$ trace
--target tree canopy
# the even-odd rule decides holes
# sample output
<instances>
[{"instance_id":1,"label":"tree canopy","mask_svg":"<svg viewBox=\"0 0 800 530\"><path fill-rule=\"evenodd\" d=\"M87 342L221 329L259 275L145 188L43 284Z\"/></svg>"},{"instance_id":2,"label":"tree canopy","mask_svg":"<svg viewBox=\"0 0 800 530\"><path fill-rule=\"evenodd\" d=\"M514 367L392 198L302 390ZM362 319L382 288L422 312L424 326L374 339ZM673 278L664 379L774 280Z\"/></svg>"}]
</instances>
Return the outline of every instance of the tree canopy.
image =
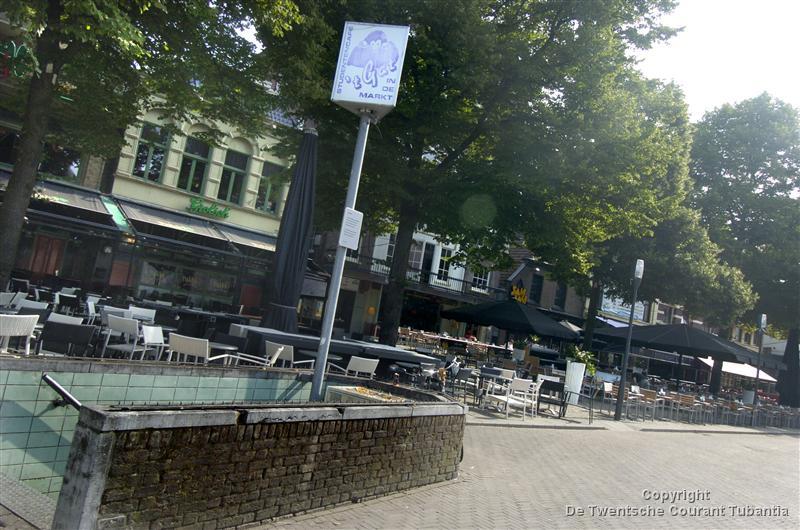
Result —
<instances>
[{"instance_id":1,"label":"tree canopy","mask_svg":"<svg viewBox=\"0 0 800 530\"><path fill-rule=\"evenodd\" d=\"M15 166L0 209L0 247L7 249L0 257L0 284L5 285L14 262L16 249L45 139L91 154L114 157L124 142L122 131L148 109L157 108L167 122L179 122L191 116L202 116L211 126L208 136L213 140L216 132L215 123L226 122L253 136L263 135L266 113L275 106L269 78L259 65L260 57L255 46L241 35L242 29L256 22L268 24L277 35L299 20L295 4L289 0L239 2L169 1L102 2L94 0L68 1L10 1L3 4L12 26L26 29L20 36L34 53L34 71L20 83L18 93L3 98L3 105L16 113L22 108L22 129Z\"/></svg>"},{"instance_id":2,"label":"tree canopy","mask_svg":"<svg viewBox=\"0 0 800 530\"><path fill-rule=\"evenodd\" d=\"M382 302L382 341L395 341L411 238L416 227L423 227L445 239L458 241L475 262L496 261L524 232L535 250L549 251L551 246L577 248L572 267L585 269L589 258L581 254L587 237L606 237L609 225L625 225L626 207L633 204L636 193L650 188L640 174L656 173L670 155L659 155L642 170L625 172L635 189L626 193L620 181L616 194L622 203L608 219L591 220L605 209L587 210L573 191L592 196L590 185L550 171L567 165L553 163L555 144L566 145L558 118L571 117L579 125L576 108L584 102L578 94L591 95L593 103L600 105L594 91L605 93L602 83L621 83L630 60L625 50L668 37L672 32L658 23L659 16L673 7L672 1L594 1L465 0L456 10L446 2L404 0L318 3L310 0L297 2L304 20L281 38L271 38L269 25L262 30L267 62L279 84L284 107L318 120L320 136L320 226L334 226L341 214L348 164L351 157L357 119L328 102L343 23L347 20L409 25L411 30L397 108L381 121L368 142L358 205L374 229L398 228L390 281ZM536 167L512 160L549 149L548 166ZM643 131L632 131L629 135L654 144L664 143ZM590 109L600 116L602 107Z\"/></svg>"},{"instance_id":3,"label":"tree canopy","mask_svg":"<svg viewBox=\"0 0 800 530\"><path fill-rule=\"evenodd\" d=\"M782 404L800 407L800 352L798 346L800 335L800 116L797 109L766 94L732 105L725 105L706 114L698 124L692 155L692 175L695 181L694 204L699 208L712 239L722 247L724 258L742 271L759 296L754 313L749 315L748 321L755 323L760 312L766 314L771 325L787 333L787 346L783 356L788 369L780 374L778 385Z\"/></svg>"}]
</instances>

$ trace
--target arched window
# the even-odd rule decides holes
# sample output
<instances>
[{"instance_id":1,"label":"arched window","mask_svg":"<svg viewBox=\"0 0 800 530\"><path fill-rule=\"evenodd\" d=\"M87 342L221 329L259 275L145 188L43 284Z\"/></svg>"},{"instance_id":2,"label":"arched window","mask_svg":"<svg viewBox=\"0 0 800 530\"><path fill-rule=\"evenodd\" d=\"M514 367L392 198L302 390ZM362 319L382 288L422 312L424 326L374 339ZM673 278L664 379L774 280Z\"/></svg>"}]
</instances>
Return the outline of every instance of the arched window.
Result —
<instances>
[{"instance_id":1,"label":"arched window","mask_svg":"<svg viewBox=\"0 0 800 530\"><path fill-rule=\"evenodd\" d=\"M187 191L198 194L202 192L208 161L210 149L209 145L196 138L188 137L186 143L178 180L178 187Z\"/></svg>"},{"instance_id":2,"label":"arched window","mask_svg":"<svg viewBox=\"0 0 800 530\"><path fill-rule=\"evenodd\" d=\"M261 174L259 178L259 183L255 206L255 209L270 213L275 213L277 209L277 204L279 199L280 187L278 183L277 175L284 169L281 166L264 161Z\"/></svg>"},{"instance_id":3,"label":"arched window","mask_svg":"<svg viewBox=\"0 0 800 530\"><path fill-rule=\"evenodd\" d=\"M149 123L144 123L138 143L132 174L136 176L154 182L160 181L166 156L168 143L168 132L162 127Z\"/></svg>"},{"instance_id":4,"label":"arched window","mask_svg":"<svg viewBox=\"0 0 800 530\"><path fill-rule=\"evenodd\" d=\"M248 155L229 149L226 154L225 162L223 168L217 199L237 204L241 204L242 193L244 185L248 160Z\"/></svg>"}]
</instances>

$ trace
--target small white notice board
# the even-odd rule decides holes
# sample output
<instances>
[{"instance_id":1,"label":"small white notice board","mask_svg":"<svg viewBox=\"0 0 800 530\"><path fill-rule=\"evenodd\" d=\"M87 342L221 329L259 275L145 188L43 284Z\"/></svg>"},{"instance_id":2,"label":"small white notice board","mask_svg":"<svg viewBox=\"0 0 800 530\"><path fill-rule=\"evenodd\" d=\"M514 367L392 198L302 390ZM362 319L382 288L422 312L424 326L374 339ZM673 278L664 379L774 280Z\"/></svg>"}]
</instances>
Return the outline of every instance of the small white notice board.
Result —
<instances>
[{"instance_id":1,"label":"small white notice board","mask_svg":"<svg viewBox=\"0 0 800 530\"><path fill-rule=\"evenodd\" d=\"M363 213L351 208L345 208L339 240L338 244L341 246L351 250L358 250L362 223L363 221Z\"/></svg>"}]
</instances>

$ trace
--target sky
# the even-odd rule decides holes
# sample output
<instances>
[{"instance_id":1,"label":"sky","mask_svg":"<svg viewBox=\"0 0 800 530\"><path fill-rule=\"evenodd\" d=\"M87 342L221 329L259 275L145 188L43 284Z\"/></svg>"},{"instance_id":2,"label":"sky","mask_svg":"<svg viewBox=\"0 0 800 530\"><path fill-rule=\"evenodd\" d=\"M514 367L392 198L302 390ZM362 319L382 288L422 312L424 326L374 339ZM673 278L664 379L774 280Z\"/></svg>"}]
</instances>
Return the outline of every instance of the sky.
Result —
<instances>
[{"instance_id":1,"label":"sky","mask_svg":"<svg viewBox=\"0 0 800 530\"><path fill-rule=\"evenodd\" d=\"M685 27L682 32L667 42L639 54L642 59L639 67L645 75L675 82L683 88L692 120L697 121L706 112L727 103L734 103L756 96L764 91L800 109L800 0L680 0L679 7L662 21L672 27Z\"/></svg>"}]
</instances>

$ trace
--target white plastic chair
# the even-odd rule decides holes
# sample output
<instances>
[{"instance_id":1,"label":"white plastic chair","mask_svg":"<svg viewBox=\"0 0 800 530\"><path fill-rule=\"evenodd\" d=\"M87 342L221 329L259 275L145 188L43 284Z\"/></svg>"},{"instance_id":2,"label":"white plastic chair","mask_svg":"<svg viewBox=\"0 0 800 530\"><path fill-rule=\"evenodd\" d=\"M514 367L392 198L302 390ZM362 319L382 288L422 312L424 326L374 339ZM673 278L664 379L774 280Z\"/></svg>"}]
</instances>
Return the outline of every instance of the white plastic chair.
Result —
<instances>
[{"instance_id":1,"label":"white plastic chair","mask_svg":"<svg viewBox=\"0 0 800 530\"><path fill-rule=\"evenodd\" d=\"M119 317L110 313L108 316L108 332L106 335L103 348L101 352L101 357L104 357L106 350L120 351L129 354L129 359L133 359L134 354L137 350L143 352L145 348L139 344L140 334L138 321L128 318ZM127 340L121 344L109 344L112 332L116 332L124 337Z\"/></svg>"},{"instance_id":2,"label":"white plastic chair","mask_svg":"<svg viewBox=\"0 0 800 530\"><path fill-rule=\"evenodd\" d=\"M366 374L371 379L373 378L380 359L373 359L351 356L346 367L342 367L332 363L328 363L327 368L328 372L332 367L348 376L352 372L357 377L361 374Z\"/></svg>"},{"instance_id":3,"label":"white plastic chair","mask_svg":"<svg viewBox=\"0 0 800 530\"><path fill-rule=\"evenodd\" d=\"M522 408L523 420L525 419L526 410L529 405L531 408L531 417L535 416L538 403L538 394L539 384L535 383L532 379L513 379L506 388L506 394L488 394L486 400L503 404L505 408L506 418L508 420L510 408L515 407Z\"/></svg>"},{"instance_id":4,"label":"white plastic chair","mask_svg":"<svg viewBox=\"0 0 800 530\"><path fill-rule=\"evenodd\" d=\"M27 294L26 292L16 292L14 296L8 305L12 308L17 310L22 307L22 303L26 300Z\"/></svg>"},{"instance_id":5,"label":"white plastic chair","mask_svg":"<svg viewBox=\"0 0 800 530\"><path fill-rule=\"evenodd\" d=\"M128 309L131 313L131 317L143 322L149 323L153 322L155 318L156 310L154 309L143 308L130 305Z\"/></svg>"},{"instance_id":6,"label":"white plastic chair","mask_svg":"<svg viewBox=\"0 0 800 530\"><path fill-rule=\"evenodd\" d=\"M35 309L47 309L50 305L46 302L40 302L24 299L22 299L19 305L18 309L25 307Z\"/></svg>"},{"instance_id":7,"label":"white plastic chair","mask_svg":"<svg viewBox=\"0 0 800 530\"><path fill-rule=\"evenodd\" d=\"M210 361L221 359L227 360L232 359L241 360L258 364L265 365L265 359L251 356L239 353L235 354L222 354L214 356L210 355L210 344L208 340L180 335L176 333L170 333L168 346L169 352L167 361L171 362L173 353L177 354L176 362L182 362L182 358L194 357L195 363L202 361L205 365Z\"/></svg>"},{"instance_id":8,"label":"white plastic chair","mask_svg":"<svg viewBox=\"0 0 800 530\"><path fill-rule=\"evenodd\" d=\"M309 365L309 368L313 368L315 360L294 361L294 350L293 346L280 344L265 340L265 346L268 359L273 357L276 349L280 348L281 350L273 362L268 366L274 366L278 361L282 362L283 367L295 368L298 365Z\"/></svg>"},{"instance_id":9,"label":"white plastic chair","mask_svg":"<svg viewBox=\"0 0 800 530\"><path fill-rule=\"evenodd\" d=\"M93 326L99 314L96 310L95 301L89 300L87 298L86 307L86 323Z\"/></svg>"},{"instance_id":10,"label":"white plastic chair","mask_svg":"<svg viewBox=\"0 0 800 530\"><path fill-rule=\"evenodd\" d=\"M10 305L16 293L10 292L0 292L0 307L5 307Z\"/></svg>"},{"instance_id":11,"label":"white plastic chair","mask_svg":"<svg viewBox=\"0 0 800 530\"><path fill-rule=\"evenodd\" d=\"M25 355L30 355L30 339L38 322L38 315L0 315L0 353L7 353L8 342L10 337L24 337L25 343Z\"/></svg>"},{"instance_id":12,"label":"white plastic chair","mask_svg":"<svg viewBox=\"0 0 800 530\"><path fill-rule=\"evenodd\" d=\"M52 311L46 320L49 321L64 323L68 324L79 325L83 324L83 318L65 315L53 312Z\"/></svg>"},{"instance_id":13,"label":"white plastic chair","mask_svg":"<svg viewBox=\"0 0 800 530\"><path fill-rule=\"evenodd\" d=\"M151 326L143 325L142 327L143 349L141 359L143 360L147 351L155 350L155 359L159 360L166 346L164 339L162 327L160 326Z\"/></svg>"}]
</instances>

